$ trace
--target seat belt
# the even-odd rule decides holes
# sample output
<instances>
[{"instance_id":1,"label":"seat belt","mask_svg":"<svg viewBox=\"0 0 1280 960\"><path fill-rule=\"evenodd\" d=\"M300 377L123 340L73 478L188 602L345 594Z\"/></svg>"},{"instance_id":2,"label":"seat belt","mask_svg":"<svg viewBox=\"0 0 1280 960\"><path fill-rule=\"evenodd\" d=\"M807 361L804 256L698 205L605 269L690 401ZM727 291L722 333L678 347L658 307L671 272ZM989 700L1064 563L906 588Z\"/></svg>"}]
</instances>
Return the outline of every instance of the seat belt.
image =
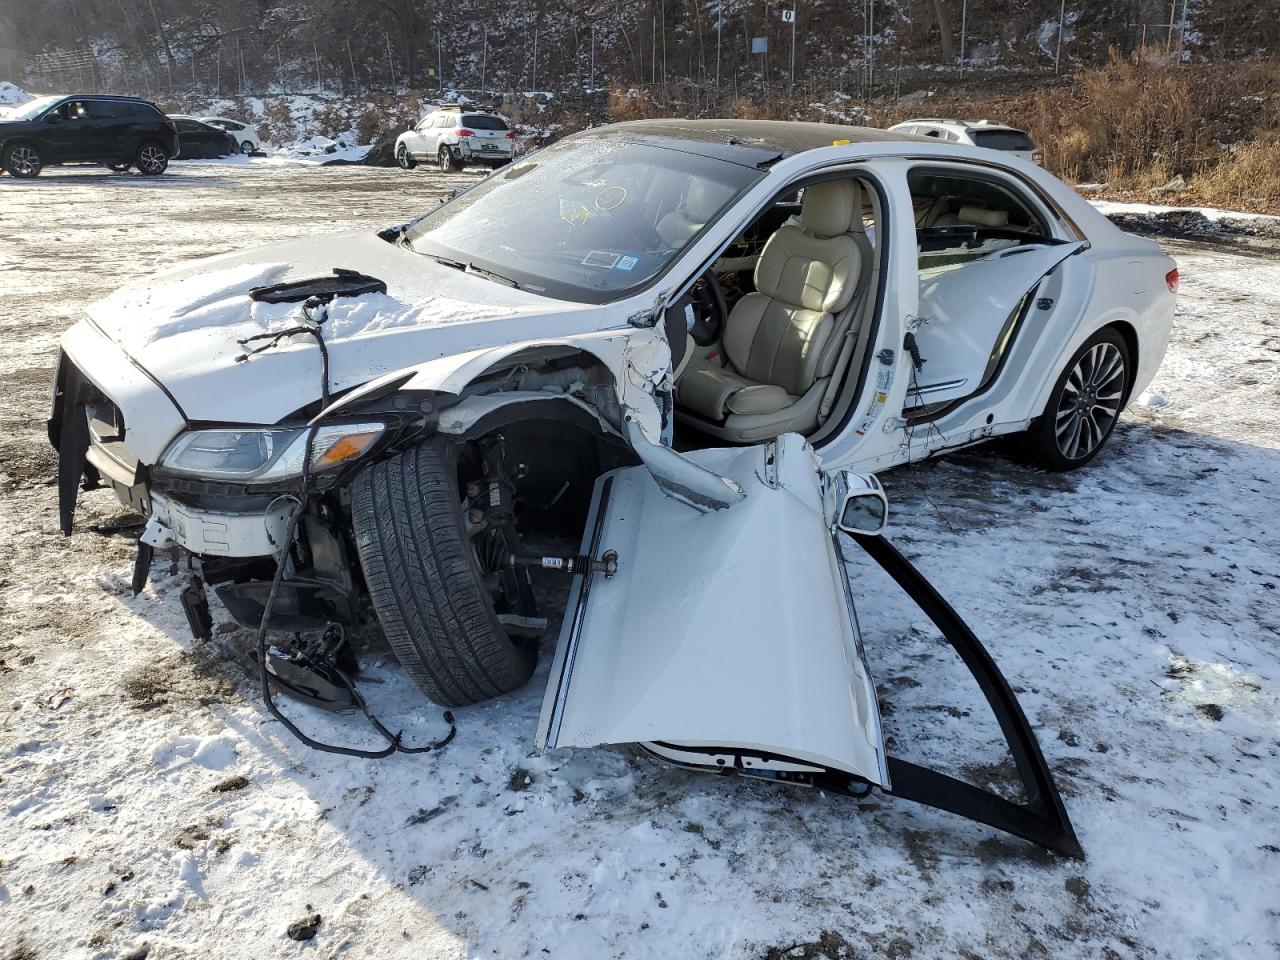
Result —
<instances>
[{"instance_id":1,"label":"seat belt","mask_svg":"<svg viewBox=\"0 0 1280 960\"><path fill-rule=\"evenodd\" d=\"M858 288L845 311L840 316L837 328L837 334L842 340L839 352L821 401L818 413L818 420L821 424L829 415L839 391L839 388L851 359L861 325L855 323L856 315L862 311L867 293L871 285L871 279L878 271L878 261L873 268L864 274Z\"/></svg>"}]
</instances>

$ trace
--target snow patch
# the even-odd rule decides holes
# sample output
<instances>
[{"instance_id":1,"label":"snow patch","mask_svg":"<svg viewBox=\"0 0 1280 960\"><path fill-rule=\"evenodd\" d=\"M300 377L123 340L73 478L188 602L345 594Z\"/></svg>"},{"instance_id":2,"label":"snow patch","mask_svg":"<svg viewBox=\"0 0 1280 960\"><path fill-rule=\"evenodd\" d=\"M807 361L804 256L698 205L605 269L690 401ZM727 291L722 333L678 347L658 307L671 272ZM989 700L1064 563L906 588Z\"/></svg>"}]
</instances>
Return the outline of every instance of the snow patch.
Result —
<instances>
[{"instance_id":1,"label":"snow patch","mask_svg":"<svg viewBox=\"0 0 1280 960\"><path fill-rule=\"evenodd\" d=\"M1137 403L1141 406L1153 409L1164 407L1167 403L1166 398L1160 394L1147 391L1139 396Z\"/></svg>"},{"instance_id":2,"label":"snow patch","mask_svg":"<svg viewBox=\"0 0 1280 960\"><path fill-rule=\"evenodd\" d=\"M192 736L172 736L161 741L152 749L152 762L163 768L178 768L192 763L211 770L223 770L235 763L237 755L234 745L228 737L220 735L206 737Z\"/></svg>"},{"instance_id":3,"label":"snow patch","mask_svg":"<svg viewBox=\"0 0 1280 960\"><path fill-rule=\"evenodd\" d=\"M32 96L12 83L7 81L2 81L0 84L0 106L16 106L27 102L33 98Z\"/></svg>"}]
</instances>

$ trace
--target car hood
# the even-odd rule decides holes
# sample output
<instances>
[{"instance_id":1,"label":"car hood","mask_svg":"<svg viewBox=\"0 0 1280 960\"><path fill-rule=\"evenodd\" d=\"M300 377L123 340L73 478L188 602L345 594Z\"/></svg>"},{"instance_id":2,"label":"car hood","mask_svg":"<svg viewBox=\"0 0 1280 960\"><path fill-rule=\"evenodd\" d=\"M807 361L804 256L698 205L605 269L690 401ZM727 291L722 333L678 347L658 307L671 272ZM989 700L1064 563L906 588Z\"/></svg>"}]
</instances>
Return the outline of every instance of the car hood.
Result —
<instances>
[{"instance_id":1,"label":"car hood","mask_svg":"<svg viewBox=\"0 0 1280 960\"><path fill-rule=\"evenodd\" d=\"M123 288L89 308L90 322L113 340L175 400L187 420L270 424L287 418L320 397L322 369L318 345L310 335L292 336L245 360L246 351L269 341L244 339L297 326L302 321L300 304L256 302L249 298L251 288L327 275L336 267L362 272L386 282L387 293L335 299L322 328L330 358L330 387L334 394L405 367L470 350L533 339L595 331L601 325L602 309L539 296L454 269L384 240L372 231L353 231L205 259L162 272Z\"/></svg>"}]
</instances>

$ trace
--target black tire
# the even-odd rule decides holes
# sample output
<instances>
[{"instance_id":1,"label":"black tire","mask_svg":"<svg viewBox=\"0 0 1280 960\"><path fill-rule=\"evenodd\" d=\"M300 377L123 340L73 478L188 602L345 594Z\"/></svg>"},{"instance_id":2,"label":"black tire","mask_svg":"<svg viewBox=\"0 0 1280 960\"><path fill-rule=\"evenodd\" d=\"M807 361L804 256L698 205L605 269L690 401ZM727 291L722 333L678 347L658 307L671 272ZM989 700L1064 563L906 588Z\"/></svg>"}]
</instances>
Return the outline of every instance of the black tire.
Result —
<instances>
[{"instance_id":1,"label":"black tire","mask_svg":"<svg viewBox=\"0 0 1280 960\"><path fill-rule=\"evenodd\" d=\"M9 146L5 151L3 159L4 170L13 177L23 179L33 178L39 175L43 167L42 158L37 147L33 143L21 142Z\"/></svg>"},{"instance_id":2,"label":"black tire","mask_svg":"<svg viewBox=\"0 0 1280 960\"><path fill-rule=\"evenodd\" d=\"M455 172L461 168L461 165L448 146L440 146L438 153L438 164L441 171L446 173Z\"/></svg>"},{"instance_id":3,"label":"black tire","mask_svg":"<svg viewBox=\"0 0 1280 960\"><path fill-rule=\"evenodd\" d=\"M399 167L405 170L411 170L415 168L417 164L416 160L408 150L406 145L402 143L397 147L396 154L396 160Z\"/></svg>"},{"instance_id":4,"label":"black tire","mask_svg":"<svg viewBox=\"0 0 1280 960\"><path fill-rule=\"evenodd\" d=\"M1107 442L1127 401L1133 381L1132 361L1126 341L1115 329L1104 328L1093 335L1075 352L1057 379L1044 410L1024 436L1025 444L1038 464L1055 471L1070 471L1089 463Z\"/></svg>"},{"instance_id":5,"label":"black tire","mask_svg":"<svg viewBox=\"0 0 1280 960\"><path fill-rule=\"evenodd\" d=\"M505 634L481 577L478 559L466 531L457 477L457 449L452 443L434 438L365 469L352 484L352 518L357 548L372 602L387 639L406 671L427 697L441 706L461 706L488 699L518 688L529 679L536 662L536 645L518 646Z\"/></svg>"},{"instance_id":6,"label":"black tire","mask_svg":"<svg viewBox=\"0 0 1280 960\"><path fill-rule=\"evenodd\" d=\"M164 173L168 165L168 156L163 146L156 141L149 141L141 144L135 157L134 164L143 176L157 176Z\"/></svg>"},{"instance_id":7,"label":"black tire","mask_svg":"<svg viewBox=\"0 0 1280 960\"><path fill-rule=\"evenodd\" d=\"M245 156L251 156L255 151L254 143L246 140L241 143L239 149L241 154Z\"/></svg>"}]
</instances>

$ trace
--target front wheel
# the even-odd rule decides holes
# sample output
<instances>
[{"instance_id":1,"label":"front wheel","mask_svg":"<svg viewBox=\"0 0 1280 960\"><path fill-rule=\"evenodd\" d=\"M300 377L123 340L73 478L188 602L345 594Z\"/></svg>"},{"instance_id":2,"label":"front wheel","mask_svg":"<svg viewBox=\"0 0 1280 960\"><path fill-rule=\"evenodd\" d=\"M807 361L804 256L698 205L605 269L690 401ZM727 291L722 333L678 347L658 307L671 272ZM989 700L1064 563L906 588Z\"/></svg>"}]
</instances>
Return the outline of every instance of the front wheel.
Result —
<instances>
[{"instance_id":1,"label":"front wheel","mask_svg":"<svg viewBox=\"0 0 1280 960\"><path fill-rule=\"evenodd\" d=\"M1129 349L1124 339L1117 331L1108 328L1098 332L1077 350L1056 382L1043 413L1026 435L1028 445L1042 465L1054 470L1065 471L1083 466L1095 457L1112 433L1133 381Z\"/></svg>"},{"instance_id":2,"label":"front wheel","mask_svg":"<svg viewBox=\"0 0 1280 960\"><path fill-rule=\"evenodd\" d=\"M416 165L416 160L407 149L406 145L402 143L398 147L396 151L396 160L399 167L405 170L412 170Z\"/></svg>"},{"instance_id":3,"label":"front wheel","mask_svg":"<svg viewBox=\"0 0 1280 960\"><path fill-rule=\"evenodd\" d=\"M32 178L38 176L43 167L42 157L38 149L34 145L26 143L20 143L12 146L6 151L4 158L4 169L12 176L18 178Z\"/></svg>"},{"instance_id":4,"label":"front wheel","mask_svg":"<svg viewBox=\"0 0 1280 960\"><path fill-rule=\"evenodd\" d=\"M446 173L458 171L461 165L448 146L441 146L438 153L439 170Z\"/></svg>"},{"instance_id":5,"label":"front wheel","mask_svg":"<svg viewBox=\"0 0 1280 960\"><path fill-rule=\"evenodd\" d=\"M245 156L251 156L255 151L254 144L250 141L245 140L240 145L240 153Z\"/></svg>"},{"instance_id":6,"label":"front wheel","mask_svg":"<svg viewBox=\"0 0 1280 960\"><path fill-rule=\"evenodd\" d=\"M167 154L159 144L152 142L142 144L138 151L135 163L140 173L146 176L156 176L164 173L167 168L168 162Z\"/></svg>"},{"instance_id":7,"label":"front wheel","mask_svg":"<svg viewBox=\"0 0 1280 960\"><path fill-rule=\"evenodd\" d=\"M505 561L516 551L510 530L468 528L460 489L458 446L435 437L365 469L353 482L351 512L356 543L372 604L391 647L411 678L431 700L446 707L467 705L512 691L527 681L536 663L536 642L515 643L503 628L498 609L523 618L533 615L527 579L514 579L511 573L524 571Z\"/></svg>"}]
</instances>

